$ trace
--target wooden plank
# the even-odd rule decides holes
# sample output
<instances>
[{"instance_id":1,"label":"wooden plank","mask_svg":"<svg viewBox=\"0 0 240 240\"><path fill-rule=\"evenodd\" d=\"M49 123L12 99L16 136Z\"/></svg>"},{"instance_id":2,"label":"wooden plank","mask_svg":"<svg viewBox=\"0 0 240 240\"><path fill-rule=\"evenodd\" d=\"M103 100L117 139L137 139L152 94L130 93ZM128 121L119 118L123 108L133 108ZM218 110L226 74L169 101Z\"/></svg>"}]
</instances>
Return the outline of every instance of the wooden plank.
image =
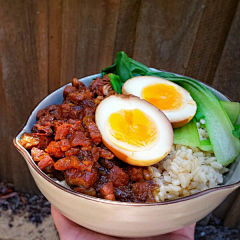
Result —
<instances>
[{"instance_id":1,"label":"wooden plank","mask_svg":"<svg viewBox=\"0 0 240 240\"><path fill-rule=\"evenodd\" d=\"M112 63L112 56L114 45L119 5L120 1L118 0L105 0L103 1L87 0L81 1L64 1L63 6L63 25L62 48L61 80L62 85L68 82L74 77L83 77L83 76L99 72L104 67Z\"/></svg>"},{"instance_id":2,"label":"wooden plank","mask_svg":"<svg viewBox=\"0 0 240 240\"><path fill-rule=\"evenodd\" d=\"M75 58L76 50L77 42L76 44L77 32L77 24L80 13L80 1L75 0L71 1L69 1L63 0L62 26L62 36L61 57L61 74L60 85L64 85L66 83L70 82L73 77L76 77L75 72Z\"/></svg>"},{"instance_id":3,"label":"wooden plank","mask_svg":"<svg viewBox=\"0 0 240 240\"><path fill-rule=\"evenodd\" d=\"M230 209L228 213L227 214L226 218L224 220L224 226L227 227L232 228L236 228L240 230L240 191L239 193L233 204Z\"/></svg>"},{"instance_id":4,"label":"wooden plank","mask_svg":"<svg viewBox=\"0 0 240 240\"><path fill-rule=\"evenodd\" d=\"M116 54L120 51L125 51L128 56L132 57L133 55L135 41L137 24L139 14L140 6L141 1L139 0L121 0L119 10L117 28L114 47L113 56L113 61L115 60L116 56Z\"/></svg>"},{"instance_id":5,"label":"wooden plank","mask_svg":"<svg viewBox=\"0 0 240 240\"><path fill-rule=\"evenodd\" d=\"M136 42L134 50L134 59L135 59L149 66L158 68L182 74L184 74L188 64L192 49L197 33L203 10L204 0L194 1L176 1L172 0L168 1L160 0L154 0L150 1L142 1L140 9L139 21L138 22L136 34Z\"/></svg>"},{"instance_id":6,"label":"wooden plank","mask_svg":"<svg viewBox=\"0 0 240 240\"><path fill-rule=\"evenodd\" d=\"M14 1L14 3L9 1L1 1L0 15L1 21L1 29L2 37L0 38L1 60L2 75L1 76L1 87L2 91L1 98L1 115L5 115L1 122L1 128L0 143L4 142L6 146L0 155L1 163L1 179L12 180L15 186L16 190L33 191L35 186L27 168L26 164L20 155L15 149L12 143L13 137L23 124L34 105L42 98L47 95L48 56L47 28L47 1L42 1Z\"/></svg>"},{"instance_id":7,"label":"wooden plank","mask_svg":"<svg viewBox=\"0 0 240 240\"><path fill-rule=\"evenodd\" d=\"M211 85L213 81L214 75L227 37L233 18L239 0L224 1L226 0L214 0L212 1L207 1L203 6L204 10L196 38L185 74L189 76L205 82Z\"/></svg>"},{"instance_id":8,"label":"wooden plank","mask_svg":"<svg viewBox=\"0 0 240 240\"><path fill-rule=\"evenodd\" d=\"M2 39L5 33L4 34L4 29L1 28L0 33L0 55L1 59L0 64L0 93L1 91L0 98L0 113L1 111L0 120L0 140L1 144L0 153L0 180L2 181L4 180L12 183L13 181L12 168L12 162L9 160L8 151L9 138L8 133L6 130L8 128L7 109L7 100L5 92L5 86L4 79L6 82L6 78L8 74L8 69L6 69L6 60L4 57L2 47L3 43ZM0 17L2 16L1 11L0 9Z\"/></svg>"},{"instance_id":9,"label":"wooden plank","mask_svg":"<svg viewBox=\"0 0 240 240\"><path fill-rule=\"evenodd\" d=\"M49 65L48 80L48 89L49 93L53 91L58 88L61 84L61 62L62 34L62 10L63 12L62 0L50 0L49 3L49 31L48 40L49 46L48 61Z\"/></svg>"},{"instance_id":10,"label":"wooden plank","mask_svg":"<svg viewBox=\"0 0 240 240\"><path fill-rule=\"evenodd\" d=\"M221 58L216 71L212 85L217 89L223 93L228 96L234 101L240 102L240 60L239 62L240 56L240 18L240 4L239 2L237 9L227 40L222 53Z\"/></svg>"},{"instance_id":11,"label":"wooden plank","mask_svg":"<svg viewBox=\"0 0 240 240\"><path fill-rule=\"evenodd\" d=\"M212 212L213 215L219 219L223 221L226 217L233 204L237 197L240 193L240 188L239 188L234 191Z\"/></svg>"},{"instance_id":12,"label":"wooden plank","mask_svg":"<svg viewBox=\"0 0 240 240\"><path fill-rule=\"evenodd\" d=\"M36 0L36 5L29 4L27 9L29 15L29 19L32 18L32 26L30 24L29 29L31 32L31 27L35 28L35 30L32 37L35 38L36 50L37 56L36 63L38 71L33 74L38 74L40 84L43 86L43 91L42 96L37 97L37 101L39 101L39 97L44 97L48 88L47 84L48 80L48 51L49 53L48 44L48 21L49 23L48 16L48 2L47 0L41 1L43 0ZM36 11L36 14L34 14L34 11ZM38 90L39 86L37 86ZM33 15L32 13L33 10Z\"/></svg>"},{"instance_id":13,"label":"wooden plank","mask_svg":"<svg viewBox=\"0 0 240 240\"><path fill-rule=\"evenodd\" d=\"M229 34L224 48L222 54L216 73L214 77L213 86L220 91L235 101L240 101L240 65L239 58L240 60L240 44L239 46L240 38L239 34L240 30L240 2L239 2L236 13L233 20ZM224 226L232 228L236 228L240 230L240 189L237 189L225 202L225 205L218 209L216 209L218 214L224 212ZM224 211L225 208L228 211Z\"/></svg>"}]
</instances>

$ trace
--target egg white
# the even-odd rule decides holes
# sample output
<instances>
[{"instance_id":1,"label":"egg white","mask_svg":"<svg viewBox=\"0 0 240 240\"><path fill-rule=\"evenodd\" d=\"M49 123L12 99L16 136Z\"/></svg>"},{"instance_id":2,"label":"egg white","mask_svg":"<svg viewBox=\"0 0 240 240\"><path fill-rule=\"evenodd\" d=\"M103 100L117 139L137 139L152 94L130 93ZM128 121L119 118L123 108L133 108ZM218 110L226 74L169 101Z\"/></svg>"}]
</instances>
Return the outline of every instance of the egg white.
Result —
<instances>
[{"instance_id":1,"label":"egg white","mask_svg":"<svg viewBox=\"0 0 240 240\"><path fill-rule=\"evenodd\" d=\"M173 110L162 110L167 117L169 119L175 129L176 128L184 125L187 123L192 119L196 112L197 108L196 102L191 97L190 93L180 86L172 82L165 79L159 77L149 76L137 76L126 81L123 86L122 89L122 93L127 95L130 94L137 96L141 98L143 88L147 87L148 86L156 84L163 83L173 86L180 92L183 98L183 103L179 109Z\"/></svg>"},{"instance_id":2,"label":"egg white","mask_svg":"<svg viewBox=\"0 0 240 240\"><path fill-rule=\"evenodd\" d=\"M98 106L96 111L95 118L96 123L102 135L103 143L120 159L132 165L141 166L148 166L158 162L166 156L169 152L173 144L173 130L171 125L169 121L163 113L157 108L151 104L146 101L134 96L112 95L103 100ZM132 110L134 109L139 109L154 120L157 128L158 134L158 140L151 144L146 148L142 150L127 150L125 146L114 143L109 136L108 131L106 131L106 127L107 121L109 117L112 113L117 112L121 110Z\"/></svg>"}]
</instances>

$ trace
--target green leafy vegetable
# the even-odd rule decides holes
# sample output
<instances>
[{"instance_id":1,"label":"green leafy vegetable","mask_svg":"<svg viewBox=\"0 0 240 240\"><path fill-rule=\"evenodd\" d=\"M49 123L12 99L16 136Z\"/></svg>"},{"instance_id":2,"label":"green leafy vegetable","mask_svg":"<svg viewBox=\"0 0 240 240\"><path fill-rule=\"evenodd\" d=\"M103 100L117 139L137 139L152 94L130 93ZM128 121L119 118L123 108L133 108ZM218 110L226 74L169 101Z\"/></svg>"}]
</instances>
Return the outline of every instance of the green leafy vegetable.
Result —
<instances>
[{"instance_id":1,"label":"green leafy vegetable","mask_svg":"<svg viewBox=\"0 0 240 240\"><path fill-rule=\"evenodd\" d=\"M131 72L130 60L127 55L123 52L121 52L117 54L116 64L116 68L117 76L118 74L122 83L123 83L129 79L133 77L132 70Z\"/></svg>"},{"instance_id":2,"label":"green leafy vegetable","mask_svg":"<svg viewBox=\"0 0 240 240\"><path fill-rule=\"evenodd\" d=\"M176 74L160 71L155 71L140 63L130 58L123 52L119 52L115 62L112 66L108 67L102 71L102 75L103 74L113 73L119 76L118 80L120 85L130 78L140 75L155 76L161 77L174 82L180 85L188 91L196 102L200 113L201 113L205 116L206 126L208 132L212 147L218 162L222 164L222 165L226 165L234 161L240 152L240 140L232 134L234 128L227 114L222 105L216 96L207 88L199 82L193 79L186 77L180 76Z\"/></svg>"},{"instance_id":3,"label":"green leafy vegetable","mask_svg":"<svg viewBox=\"0 0 240 240\"><path fill-rule=\"evenodd\" d=\"M240 113L240 104L237 102L220 101L220 102L227 114L229 118L233 125L236 124L237 121ZM203 114L197 108L197 111L195 115L196 120L199 121L205 118Z\"/></svg>"},{"instance_id":4,"label":"green leafy vegetable","mask_svg":"<svg viewBox=\"0 0 240 240\"><path fill-rule=\"evenodd\" d=\"M194 147L200 147L200 141L195 118L193 118L190 122L183 126L179 128L174 129L174 144L179 144Z\"/></svg>"},{"instance_id":5,"label":"green leafy vegetable","mask_svg":"<svg viewBox=\"0 0 240 240\"><path fill-rule=\"evenodd\" d=\"M240 113L240 104L238 102L234 102L220 101L222 105L229 117L233 125L236 124L237 121Z\"/></svg>"},{"instance_id":6,"label":"green leafy vegetable","mask_svg":"<svg viewBox=\"0 0 240 240\"><path fill-rule=\"evenodd\" d=\"M197 111L195 115L195 117L198 122L202 119L205 118L203 114L200 112L199 112L198 108Z\"/></svg>"},{"instance_id":7,"label":"green leafy vegetable","mask_svg":"<svg viewBox=\"0 0 240 240\"><path fill-rule=\"evenodd\" d=\"M207 140L201 140L200 143L200 147L199 148L204 151L209 151L213 150L211 143L209 139L205 139Z\"/></svg>"},{"instance_id":8,"label":"green leafy vegetable","mask_svg":"<svg viewBox=\"0 0 240 240\"><path fill-rule=\"evenodd\" d=\"M205 117L198 109L192 121L185 125L180 128L174 129L174 143L193 147L197 147L204 151L209 151L213 150L211 143L209 139L205 140L199 140L199 135L197 130L196 121L200 122L200 120L205 118ZM233 124L235 123L239 115L238 111L239 107L239 103L235 102L232 102L220 101L232 123ZM233 134L234 136L239 138L240 131L240 127L236 125L234 131L233 129Z\"/></svg>"},{"instance_id":9,"label":"green leafy vegetable","mask_svg":"<svg viewBox=\"0 0 240 240\"><path fill-rule=\"evenodd\" d=\"M238 124L234 126L234 130L232 131L233 135L237 138L240 138L240 124Z\"/></svg>"},{"instance_id":10,"label":"green leafy vegetable","mask_svg":"<svg viewBox=\"0 0 240 240\"><path fill-rule=\"evenodd\" d=\"M118 75L111 73L109 74L108 75L109 79L110 77L110 82L115 92L116 91L119 95L122 91L122 84Z\"/></svg>"},{"instance_id":11,"label":"green leafy vegetable","mask_svg":"<svg viewBox=\"0 0 240 240\"><path fill-rule=\"evenodd\" d=\"M101 72L102 76L103 76L109 73L116 73L116 60L115 63L111 66L107 67L103 70Z\"/></svg>"}]
</instances>

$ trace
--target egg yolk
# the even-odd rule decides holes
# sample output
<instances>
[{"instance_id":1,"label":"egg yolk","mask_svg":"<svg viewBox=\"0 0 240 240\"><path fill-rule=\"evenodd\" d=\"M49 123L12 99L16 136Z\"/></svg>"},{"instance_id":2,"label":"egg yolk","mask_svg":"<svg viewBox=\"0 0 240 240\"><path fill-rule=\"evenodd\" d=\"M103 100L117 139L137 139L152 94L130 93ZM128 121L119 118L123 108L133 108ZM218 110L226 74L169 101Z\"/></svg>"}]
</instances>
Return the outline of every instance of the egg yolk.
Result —
<instances>
[{"instance_id":1,"label":"egg yolk","mask_svg":"<svg viewBox=\"0 0 240 240\"><path fill-rule=\"evenodd\" d=\"M138 109L131 110L120 110L111 114L107 121L108 128L112 136L119 141L129 144L138 148L143 148L147 146L152 144L157 138L157 127L154 121L146 114L142 111ZM120 148L121 147L125 148L121 144Z\"/></svg>"},{"instance_id":2,"label":"egg yolk","mask_svg":"<svg viewBox=\"0 0 240 240\"><path fill-rule=\"evenodd\" d=\"M173 86L168 84L162 83L158 83L160 84L155 84L148 86L147 86L142 90L141 94L141 98L142 98L161 110L176 110L182 107L184 100L182 95L180 91Z\"/></svg>"}]
</instances>

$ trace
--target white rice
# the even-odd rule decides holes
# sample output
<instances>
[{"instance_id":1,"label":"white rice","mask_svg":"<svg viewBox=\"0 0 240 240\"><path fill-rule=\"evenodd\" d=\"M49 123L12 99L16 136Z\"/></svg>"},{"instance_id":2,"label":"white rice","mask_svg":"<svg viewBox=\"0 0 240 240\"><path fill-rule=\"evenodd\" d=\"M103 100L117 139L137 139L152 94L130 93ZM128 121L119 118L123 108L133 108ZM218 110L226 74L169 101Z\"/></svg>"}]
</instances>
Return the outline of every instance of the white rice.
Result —
<instances>
[{"instance_id":1,"label":"white rice","mask_svg":"<svg viewBox=\"0 0 240 240\"><path fill-rule=\"evenodd\" d=\"M59 184L68 189L71 189L69 185L67 184L65 180L60 181L55 178L52 178L55 182Z\"/></svg>"},{"instance_id":2,"label":"white rice","mask_svg":"<svg viewBox=\"0 0 240 240\"><path fill-rule=\"evenodd\" d=\"M186 196L202 191L206 189L215 187L219 184L223 183L223 173L228 172L228 168L224 167L219 163L217 162L213 152L212 151L204 152L199 149L195 147L190 147L179 145L173 145L171 150L167 157L158 163L153 166L149 167L149 169L153 174L153 181L160 186L154 191L155 199L157 202L174 199ZM197 124L200 140L208 139L209 137L204 125L206 121L201 120Z\"/></svg>"},{"instance_id":3,"label":"white rice","mask_svg":"<svg viewBox=\"0 0 240 240\"><path fill-rule=\"evenodd\" d=\"M197 127L200 139L200 140L204 140L209 139L209 136L207 131L205 127L205 121L204 119L200 119L199 123L198 121L197 123Z\"/></svg>"}]
</instances>

